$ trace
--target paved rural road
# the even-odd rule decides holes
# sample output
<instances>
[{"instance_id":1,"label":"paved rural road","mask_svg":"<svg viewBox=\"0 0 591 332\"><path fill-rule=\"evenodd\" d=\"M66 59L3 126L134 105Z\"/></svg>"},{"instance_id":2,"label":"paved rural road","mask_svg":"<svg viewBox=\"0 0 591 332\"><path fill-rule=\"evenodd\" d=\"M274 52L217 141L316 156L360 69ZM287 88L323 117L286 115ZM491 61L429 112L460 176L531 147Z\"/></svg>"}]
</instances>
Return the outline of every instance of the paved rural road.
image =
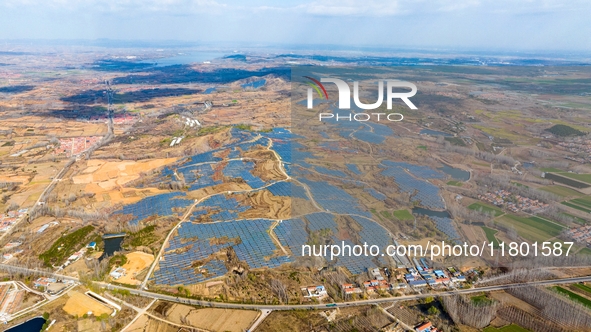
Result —
<instances>
[{"instance_id":1,"label":"paved rural road","mask_svg":"<svg viewBox=\"0 0 591 332\"><path fill-rule=\"evenodd\" d=\"M582 277L565 278L550 280L528 282L524 283L482 287L441 292L407 295L403 296L335 303L337 307L368 305L395 301L412 300L435 296L447 296L461 294L466 294L478 292L502 290L515 287L536 286L547 286L551 285L584 282L591 282L591 276L586 276ZM242 309L253 309L262 310L266 309L277 310L310 309L315 309L326 308L327 304L285 305L271 305L249 304L231 303L202 301L167 295L153 292L114 285L102 282L93 282L106 289L112 289L127 290L132 294L157 299L186 304L208 307L212 307ZM31 273L35 273L40 275L51 276L60 279L79 281L76 278L39 270L4 264L0 264L0 270L10 270L14 272Z\"/></svg>"}]
</instances>

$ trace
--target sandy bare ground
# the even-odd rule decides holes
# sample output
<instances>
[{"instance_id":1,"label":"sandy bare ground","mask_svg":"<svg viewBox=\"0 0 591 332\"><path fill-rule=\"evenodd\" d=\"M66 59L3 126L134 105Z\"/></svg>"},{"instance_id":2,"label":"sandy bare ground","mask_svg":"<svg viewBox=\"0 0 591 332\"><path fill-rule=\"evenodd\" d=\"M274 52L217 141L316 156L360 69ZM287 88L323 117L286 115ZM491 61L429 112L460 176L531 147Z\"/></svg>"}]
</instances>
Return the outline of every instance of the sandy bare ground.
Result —
<instances>
[{"instance_id":1,"label":"sandy bare ground","mask_svg":"<svg viewBox=\"0 0 591 332\"><path fill-rule=\"evenodd\" d=\"M136 285L140 284L142 280L138 280L134 277L138 274L143 270L151 265L154 260L154 255L141 252L133 252L126 255L128 261L122 266L126 271L126 275L121 277L117 281L121 283Z\"/></svg>"},{"instance_id":2,"label":"sandy bare ground","mask_svg":"<svg viewBox=\"0 0 591 332\"><path fill-rule=\"evenodd\" d=\"M82 316L92 310L93 316L99 316L103 314L111 314L112 310L108 307L102 304L98 301L84 294L77 291L72 291L68 293L69 298L63 308L68 314L76 316Z\"/></svg>"},{"instance_id":3,"label":"sandy bare ground","mask_svg":"<svg viewBox=\"0 0 591 332\"><path fill-rule=\"evenodd\" d=\"M241 332L249 328L259 315L259 311L247 310L239 310L215 308L195 309L188 306L175 304L166 309L166 316L169 321L179 324L181 323L181 317L183 317L186 323L184 324L216 332L222 332L226 331L235 332Z\"/></svg>"},{"instance_id":4,"label":"sandy bare ground","mask_svg":"<svg viewBox=\"0 0 591 332\"><path fill-rule=\"evenodd\" d=\"M92 183L96 184L101 188L105 190L111 190L139 178L141 173L172 163L178 159L175 158L169 158L165 159L159 159L139 162L131 161L108 162L103 160L88 160L87 167L82 174L74 176L72 179L75 184L87 184Z\"/></svg>"}]
</instances>

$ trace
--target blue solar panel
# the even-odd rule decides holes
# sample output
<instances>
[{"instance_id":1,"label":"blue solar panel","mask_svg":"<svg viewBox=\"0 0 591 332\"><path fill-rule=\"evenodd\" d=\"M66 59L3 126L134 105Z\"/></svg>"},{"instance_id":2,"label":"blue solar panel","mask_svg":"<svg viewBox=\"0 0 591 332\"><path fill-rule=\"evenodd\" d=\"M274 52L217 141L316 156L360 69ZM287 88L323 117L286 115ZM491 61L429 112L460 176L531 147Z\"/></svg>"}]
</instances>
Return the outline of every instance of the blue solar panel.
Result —
<instances>
[{"instance_id":1,"label":"blue solar panel","mask_svg":"<svg viewBox=\"0 0 591 332\"><path fill-rule=\"evenodd\" d=\"M359 175L362 173L359 170L357 165L353 164L346 164L347 168L352 172L355 174Z\"/></svg>"},{"instance_id":2,"label":"blue solar panel","mask_svg":"<svg viewBox=\"0 0 591 332\"><path fill-rule=\"evenodd\" d=\"M306 192L304 188L292 182L287 182L283 181L281 182L277 182L265 188L270 191L273 195L278 196L286 196L290 197L308 199Z\"/></svg>"},{"instance_id":3,"label":"blue solar panel","mask_svg":"<svg viewBox=\"0 0 591 332\"><path fill-rule=\"evenodd\" d=\"M411 194L411 200L415 201L419 201L422 206L435 209L445 209L445 204L439 193L439 188L425 180L415 178L404 170L403 166L411 166L412 169L408 169L415 174L420 175L437 176L439 173L431 169L420 166L403 163L399 163L384 161L382 166L387 165L382 172L383 175L393 177L401 191Z\"/></svg>"},{"instance_id":4,"label":"blue solar panel","mask_svg":"<svg viewBox=\"0 0 591 332\"><path fill-rule=\"evenodd\" d=\"M173 192L151 196L144 198L136 203L124 206L121 210L114 212L113 215L126 215L130 214L133 215L133 219L128 223L135 224L151 216L167 216L175 214L173 211L174 208L185 208L192 204L192 200L181 198L187 195L183 192Z\"/></svg>"},{"instance_id":5,"label":"blue solar panel","mask_svg":"<svg viewBox=\"0 0 591 332\"><path fill-rule=\"evenodd\" d=\"M347 176L345 173L339 170L335 170L326 168L321 166L315 166L314 169L318 172L324 174L341 178L343 178Z\"/></svg>"},{"instance_id":6,"label":"blue solar panel","mask_svg":"<svg viewBox=\"0 0 591 332\"><path fill-rule=\"evenodd\" d=\"M153 279L158 284L176 285L181 284L190 284L214 278L227 272L221 261L211 261L203 266L208 272L206 276L191 267L193 262L207 259L224 248L232 247L238 259L247 263L250 268L273 268L294 261L291 257L274 255L277 248L269 235L268 231L273 221L264 219L255 219L251 220L238 220L230 222L222 222L202 224L184 223L178 230L178 235L172 238L162 260L159 264L159 270L154 273Z\"/></svg>"},{"instance_id":7,"label":"blue solar panel","mask_svg":"<svg viewBox=\"0 0 591 332\"><path fill-rule=\"evenodd\" d=\"M326 182L317 182L302 178L300 181L308 186L315 200L320 206L329 211L344 214L356 214L370 217L368 212L363 210L357 199L352 196L343 190Z\"/></svg>"},{"instance_id":8,"label":"blue solar panel","mask_svg":"<svg viewBox=\"0 0 591 332\"><path fill-rule=\"evenodd\" d=\"M379 200L385 200L386 198L387 197L383 194L379 192L372 188L365 188L365 191L369 193L375 198Z\"/></svg>"}]
</instances>

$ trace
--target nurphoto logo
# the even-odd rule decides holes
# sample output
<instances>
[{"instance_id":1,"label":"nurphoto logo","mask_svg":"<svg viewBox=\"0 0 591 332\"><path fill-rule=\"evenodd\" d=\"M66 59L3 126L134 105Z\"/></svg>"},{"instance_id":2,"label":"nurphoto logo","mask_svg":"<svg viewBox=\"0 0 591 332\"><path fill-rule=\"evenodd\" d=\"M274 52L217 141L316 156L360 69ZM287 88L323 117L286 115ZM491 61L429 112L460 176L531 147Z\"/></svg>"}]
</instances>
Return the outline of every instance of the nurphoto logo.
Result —
<instances>
[{"instance_id":1,"label":"nurphoto logo","mask_svg":"<svg viewBox=\"0 0 591 332\"><path fill-rule=\"evenodd\" d=\"M416 110L417 108L409 98L413 97L417 93L417 88L415 84L409 82L396 80L380 80L378 83L378 97L376 103L366 104L361 102L359 96L359 81L353 81L353 101L358 108L364 110L372 110L376 109L382 105L384 100L384 82L386 82L386 101L388 110L392 110L393 99L400 99L411 109ZM338 109L347 110L351 110L351 91L350 87L345 81L335 78L320 78L320 81L310 76L303 76L311 81L306 83L310 86L307 91L307 109L313 109L314 89L318 95L322 99L328 100L329 97L325 87L322 83L334 83L338 90ZM390 121L402 121L403 115L399 113L351 113L347 115L328 113L319 113L319 120L326 119L330 119L354 121L367 121L374 117L378 121L384 118ZM409 88L410 92L395 92L394 88Z\"/></svg>"}]
</instances>

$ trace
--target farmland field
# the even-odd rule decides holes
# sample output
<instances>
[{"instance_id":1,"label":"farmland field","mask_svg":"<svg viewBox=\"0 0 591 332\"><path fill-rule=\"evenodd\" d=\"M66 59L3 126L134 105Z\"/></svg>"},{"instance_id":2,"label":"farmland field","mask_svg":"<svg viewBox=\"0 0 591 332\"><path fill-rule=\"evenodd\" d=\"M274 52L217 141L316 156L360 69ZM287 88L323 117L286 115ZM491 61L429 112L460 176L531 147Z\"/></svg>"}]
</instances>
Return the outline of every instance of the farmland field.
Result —
<instances>
[{"instance_id":1,"label":"farmland field","mask_svg":"<svg viewBox=\"0 0 591 332\"><path fill-rule=\"evenodd\" d=\"M532 241L545 241L560 234L563 229L563 227L559 225L538 217L533 217L527 218L509 214L508 214L496 219L496 221L508 227L514 227L520 236Z\"/></svg>"},{"instance_id":2,"label":"farmland field","mask_svg":"<svg viewBox=\"0 0 591 332\"><path fill-rule=\"evenodd\" d=\"M482 228L485 234L488 241L494 244L494 248L496 248L499 246L499 242L495 235L498 231L494 229L484 226L480 227Z\"/></svg>"},{"instance_id":3,"label":"farmland field","mask_svg":"<svg viewBox=\"0 0 591 332\"><path fill-rule=\"evenodd\" d=\"M561 204L587 213L591 213L591 210L581 206L574 204L570 202L568 202L564 201L566 202L561 202Z\"/></svg>"},{"instance_id":4,"label":"farmland field","mask_svg":"<svg viewBox=\"0 0 591 332\"><path fill-rule=\"evenodd\" d=\"M484 203L480 202L476 202L468 206L469 209L477 211L481 211L487 213L494 213L495 218L496 217L501 215L504 213L500 208Z\"/></svg>"},{"instance_id":5,"label":"farmland field","mask_svg":"<svg viewBox=\"0 0 591 332\"><path fill-rule=\"evenodd\" d=\"M539 189L558 195L563 197L567 197L574 196L578 197L584 195L577 191L570 188L558 185L547 185L549 186L540 187Z\"/></svg>"},{"instance_id":6,"label":"farmland field","mask_svg":"<svg viewBox=\"0 0 591 332\"><path fill-rule=\"evenodd\" d=\"M556 286L551 288L554 289L554 290L566 296L570 299L575 302L577 302L587 307L587 308L591 308L591 300L561 287L557 286Z\"/></svg>"},{"instance_id":7,"label":"farmland field","mask_svg":"<svg viewBox=\"0 0 591 332\"><path fill-rule=\"evenodd\" d=\"M578 284L573 284L572 286L579 289L580 290L584 292L589 296L591 296L591 287L587 286L588 285Z\"/></svg>"},{"instance_id":8,"label":"farmland field","mask_svg":"<svg viewBox=\"0 0 591 332\"><path fill-rule=\"evenodd\" d=\"M410 212L408 210L404 209L402 210L398 210L393 212L394 217L402 221L409 220L414 220L414 218Z\"/></svg>"},{"instance_id":9,"label":"farmland field","mask_svg":"<svg viewBox=\"0 0 591 332\"><path fill-rule=\"evenodd\" d=\"M586 224L587 222L586 220L577 216L575 216L571 214L563 212L562 214L570 218L573 218L575 222L582 224Z\"/></svg>"},{"instance_id":10,"label":"farmland field","mask_svg":"<svg viewBox=\"0 0 591 332\"><path fill-rule=\"evenodd\" d=\"M491 327L487 327L483 329L483 332L529 332L529 330L514 324L509 325L499 328Z\"/></svg>"},{"instance_id":11,"label":"farmland field","mask_svg":"<svg viewBox=\"0 0 591 332\"><path fill-rule=\"evenodd\" d=\"M563 172L558 174L580 181L590 184L591 184L591 174L580 174L567 172Z\"/></svg>"},{"instance_id":12,"label":"farmland field","mask_svg":"<svg viewBox=\"0 0 591 332\"><path fill-rule=\"evenodd\" d=\"M555 173L546 173L545 178L554 181L567 185L572 187L581 189L590 187L588 183L582 182L573 178L565 176L564 172L559 174ZM566 174L570 174L572 173L568 173Z\"/></svg>"},{"instance_id":13,"label":"farmland field","mask_svg":"<svg viewBox=\"0 0 591 332\"><path fill-rule=\"evenodd\" d=\"M160 302L153 308L156 312L166 316L172 323L181 324L185 324L212 331L223 331L240 332L249 328L260 313L253 310L235 310L216 308L209 308L195 309L194 307L166 302Z\"/></svg>"},{"instance_id":14,"label":"farmland field","mask_svg":"<svg viewBox=\"0 0 591 332\"><path fill-rule=\"evenodd\" d=\"M587 196L584 197L575 199L569 201L583 207L590 208L591 208L591 197Z\"/></svg>"}]
</instances>

